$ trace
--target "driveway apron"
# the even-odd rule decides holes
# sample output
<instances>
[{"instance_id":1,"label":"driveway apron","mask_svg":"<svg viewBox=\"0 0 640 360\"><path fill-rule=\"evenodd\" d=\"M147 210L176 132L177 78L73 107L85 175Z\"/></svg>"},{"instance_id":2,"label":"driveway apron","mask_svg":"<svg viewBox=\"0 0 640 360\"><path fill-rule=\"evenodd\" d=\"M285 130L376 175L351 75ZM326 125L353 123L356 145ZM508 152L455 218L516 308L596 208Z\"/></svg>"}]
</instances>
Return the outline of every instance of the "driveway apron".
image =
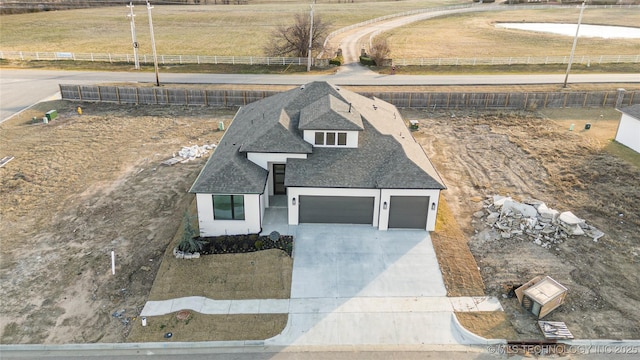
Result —
<instances>
[{"instance_id":1,"label":"driveway apron","mask_svg":"<svg viewBox=\"0 0 640 360\"><path fill-rule=\"evenodd\" d=\"M457 323L450 303L446 297L446 291L429 234L425 231L413 230L399 230L381 231L367 225L353 225L303 224L298 226L295 240L293 272L288 324L283 333L265 341L265 345L369 345L450 344L477 343L478 339L462 329Z\"/></svg>"}]
</instances>

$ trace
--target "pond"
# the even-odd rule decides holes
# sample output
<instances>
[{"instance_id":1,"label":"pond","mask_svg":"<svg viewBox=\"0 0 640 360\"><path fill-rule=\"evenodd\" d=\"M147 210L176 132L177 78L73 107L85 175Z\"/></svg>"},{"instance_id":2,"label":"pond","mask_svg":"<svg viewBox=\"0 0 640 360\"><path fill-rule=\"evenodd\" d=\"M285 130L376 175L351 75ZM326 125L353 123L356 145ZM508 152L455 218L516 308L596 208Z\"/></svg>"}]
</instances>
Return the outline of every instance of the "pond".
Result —
<instances>
[{"instance_id":1,"label":"pond","mask_svg":"<svg viewBox=\"0 0 640 360\"><path fill-rule=\"evenodd\" d=\"M619 26L610 26L598 25L580 24L579 37L603 38L610 39L640 39L640 28ZM498 28L505 28L550 33L575 37L577 24L547 23L499 23L495 25Z\"/></svg>"}]
</instances>

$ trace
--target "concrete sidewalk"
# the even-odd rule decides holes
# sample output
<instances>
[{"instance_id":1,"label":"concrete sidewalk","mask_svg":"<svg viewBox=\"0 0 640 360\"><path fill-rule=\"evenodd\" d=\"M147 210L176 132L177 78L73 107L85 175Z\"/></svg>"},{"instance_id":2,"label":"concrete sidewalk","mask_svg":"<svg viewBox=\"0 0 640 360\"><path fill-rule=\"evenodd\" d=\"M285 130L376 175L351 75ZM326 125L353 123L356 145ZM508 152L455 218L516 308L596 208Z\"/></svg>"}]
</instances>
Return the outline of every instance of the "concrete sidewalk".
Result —
<instances>
[{"instance_id":1,"label":"concrete sidewalk","mask_svg":"<svg viewBox=\"0 0 640 360\"><path fill-rule=\"evenodd\" d=\"M191 310L203 314L217 315L242 314L280 314L284 313L293 314L344 313L383 313L446 312L499 311L503 310L497 298L493 297L377 297L342 298L275 299L231 300L214 300L202 297L185 297L162 301L148 301L139 316L159 316L183 310Z\"/></svg>"}]
</instances>

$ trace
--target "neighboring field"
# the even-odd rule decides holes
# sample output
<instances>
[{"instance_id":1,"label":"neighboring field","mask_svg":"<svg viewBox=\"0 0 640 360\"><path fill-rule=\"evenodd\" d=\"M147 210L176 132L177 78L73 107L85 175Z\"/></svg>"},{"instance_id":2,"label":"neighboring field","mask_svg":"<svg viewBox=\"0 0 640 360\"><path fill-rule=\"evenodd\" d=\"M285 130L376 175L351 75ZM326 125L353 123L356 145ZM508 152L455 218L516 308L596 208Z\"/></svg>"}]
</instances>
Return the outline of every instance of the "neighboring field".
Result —
<instances>
[{"instance_id":1,"label":"neighboring field","mask_svg":"<svg viewBox=\"0 0 640 360\"><path fill-rule=\"evenodd\" d=\"M568 55L573 39L567 37L493 28L493 22L525 19L529 21L576 22L578 13L575 8L566 9L486 12L433 19L407 26L384 35L389 41L393 58L443 57ZM235 56L263 56L263 46L276 26L291 24L294 14L309 13L308 3L285 3L217 6L157 6L152 11L156 46L159 54L171 54ZM1 50L92 53L132 53L130 25L126 15L128 9L123 6L2 16L2 41ZM465 1L438 0L434 1L407 0L390 2L320 3L315 5L315 13L332 24L332 31L363 21L386 15L423 8L469 3ZM640 40L612 40L580 39L576 54L605 55L640 54ZM587 9L583 23L637 26L637 11L626 9ZM142 5L135 8L138 40L141 54L151 54L147 11Z\"/></svg>"},{"instance_id":2,"label":"neighboring field","mask_svg":"<svg viewBox=\"0 0 640 360\"><path fill-rule=\"evenodd\" d=\"M152 11L156 47L159 54L225 55L247 56L263 55L263 46L277 26L292 23L294 15L299 13L308 14L310 2L300 2L295 4L261 4L214 6L156 6ZM2 50L41 51L61 51L85 53L97 52L124 53L132 52L130 25L127 17L128 7L112 7L2 16ZM432 6L439 6L461 2L445 0L429 1L408 0L393 2L393 6L389 6L389 2L319 3L314 8L317 15L333 23L332 30L381 16ZM137 36L141 53L151 53L147 8L139 6L135 7ZM29 39L25 38L24 33L29 33Z\"/></svg>"},{"instance_id":3,"label":"neighboring field","mask_svg":"<svg viewBox=\"0 0 640 360\"><path fill-rule=\"evenodd\" d=\"M496 22L537 22L576 23L580 9L568 8L564 9L505 11L462 14L444 18L438 18L416 23L384 33L382 37L386 38L391 48L391 58L441 58L462 57L466 58L481 57L538 56L569 56L574 37L524 31L494 28ZM580 37L574 54L579 55L640 55L640 39L605 39ZM638 26L638 10L622 9L587 9L583 15L582 24L630 26Z\"/></svg>"}]
</instances>

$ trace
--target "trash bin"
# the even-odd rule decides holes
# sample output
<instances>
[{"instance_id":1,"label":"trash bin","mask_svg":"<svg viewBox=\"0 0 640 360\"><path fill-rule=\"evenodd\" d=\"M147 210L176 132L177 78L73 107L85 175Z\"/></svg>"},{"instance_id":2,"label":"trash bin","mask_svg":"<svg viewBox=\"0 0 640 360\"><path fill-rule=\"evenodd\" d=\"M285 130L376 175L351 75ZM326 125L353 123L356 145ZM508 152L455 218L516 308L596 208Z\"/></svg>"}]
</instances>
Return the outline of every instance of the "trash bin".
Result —
<instances>
[{"instance_id":1,"label":"trash bin","mask_svg":"<svg viewBox=\"0 0 640 360\"><path fill-rule=\"evenodd\" d=\"M410 120L410 129L413 130L418 130L419 128L419 122L416 120Z\"/></svg>"},{"instance_id":2,"label":"trash bin","mask_svg":"<svg viewBox=\"0 0 640 360\"><path fill-rule=\"evenodd\" d=\"M591 124L590 123L586 123L585 126L585 130L589 130L591 128Z\"/></svg>"},{"instance_id":3,"label":"trash bin","mask_svg":"<svg viewBox=\"0 0 640 360\"><path fill-rule=\"evenodd\" d=\"M48 120L50 121L56 118L57 118L58 115L57 110L50 110L45 114Z\"/></svg>"}]
</instances>

